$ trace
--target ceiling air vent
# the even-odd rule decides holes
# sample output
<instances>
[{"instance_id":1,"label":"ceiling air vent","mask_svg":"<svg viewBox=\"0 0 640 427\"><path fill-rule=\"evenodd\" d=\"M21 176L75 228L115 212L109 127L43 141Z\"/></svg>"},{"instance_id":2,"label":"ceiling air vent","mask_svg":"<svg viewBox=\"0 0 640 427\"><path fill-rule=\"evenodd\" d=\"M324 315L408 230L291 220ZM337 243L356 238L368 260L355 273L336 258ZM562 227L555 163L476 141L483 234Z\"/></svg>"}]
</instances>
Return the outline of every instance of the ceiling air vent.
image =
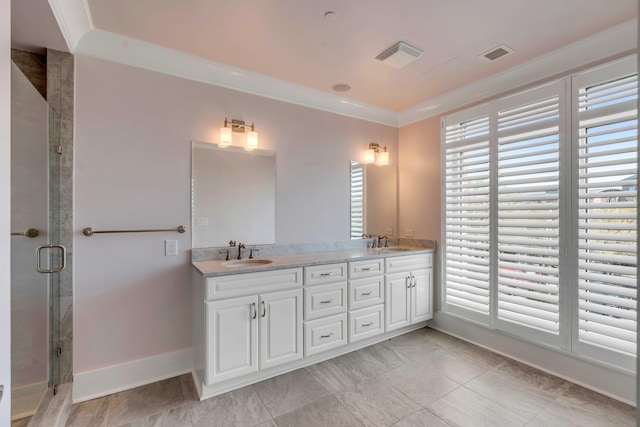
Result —
<instances>
[{"instance_id":1,"label":"ceiling air vent","mask_svg":"<svg viewBox=\"0 0 640 427\"><path fill-rule=\"evenodd\" d=\"M379 60L396 68L401 68L412 62L423 54L423 51L404 42L399 42L378 55L375 59Z\"/></svg>"},{"instance_id":2,"label":"ceiling air vent","mask_svg":"<svg viewBox=\"0 0 640 427\"><path fill-rule=\"evenodd\" d=\"M493 61L508 54L513 52L514 50L505 45L501 45L494 48L480 55L480 58L485 59L483 60Z\"/></svg>"}]
</instances>

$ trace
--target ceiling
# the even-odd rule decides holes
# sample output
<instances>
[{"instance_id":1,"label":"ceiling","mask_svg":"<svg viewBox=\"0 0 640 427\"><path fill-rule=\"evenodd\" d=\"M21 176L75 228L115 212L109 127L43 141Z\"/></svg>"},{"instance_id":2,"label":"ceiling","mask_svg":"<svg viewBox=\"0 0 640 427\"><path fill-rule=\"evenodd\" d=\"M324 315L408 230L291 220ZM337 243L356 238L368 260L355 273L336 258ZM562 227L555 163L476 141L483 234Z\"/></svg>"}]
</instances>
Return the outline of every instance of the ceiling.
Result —
<instances>
[{"instance_id":1,"label":"ceiling","mask_svg":"<svg viewBox=\"0 0 640 427\"><path fill-rule=\"evenodd\" d=\"M351 85L351 91L336 93L342 97L393 111L400 111L500 72L510 69L585 38L637 18L637 0L355 0L101 0L87 0L89 20L93 28L143 41L328 93L339 83ZM50 28L53 16L46 0L12 0L14 45L60 47L60 29ZM404 41L424 51L423 55L405 67L397 69L375 59L377 54L399 41ZM505 45L515 51L492 62L478 56L500 45ZM33 34L51 32L50 42L33 39ZM334 19L324 19L327 11L335 12Z\"/></svg>"}]
</instances>

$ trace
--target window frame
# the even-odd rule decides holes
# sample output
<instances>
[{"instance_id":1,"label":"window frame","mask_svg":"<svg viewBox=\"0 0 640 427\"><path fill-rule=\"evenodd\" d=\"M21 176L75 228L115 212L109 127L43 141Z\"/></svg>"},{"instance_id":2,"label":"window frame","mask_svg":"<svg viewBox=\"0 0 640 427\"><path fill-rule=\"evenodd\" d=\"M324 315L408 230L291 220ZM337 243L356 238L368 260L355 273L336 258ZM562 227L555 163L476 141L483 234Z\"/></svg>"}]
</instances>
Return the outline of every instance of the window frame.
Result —
<instances>
[{"instance_id":1,"label":"window frame","mask_svg":"<svg viewBox=\"0 0 640 427\"><path fill-rule=\"evenodd\" d=\"M577 100L579 86L585 81L596 81L605 77L614 80L616 74L620 76L637 74L636 54L597 67L584 70L551 82L444 116L441 120L441 168L443 175L441 186L441 219L443 225L441 239L443 251L441 258L441 311L459 318L479 324L492 330L569 353L578 358L620 367L626 370L635 371L637 357L583 343L579 341L578 254L578 168L578 107ZM497 115L501 107L510 103L517 106L519 98L524 100L529 96L533 97L550 88L557 91L559 98L559 145L558 154L560 159L559 196L559 330L556 337L528 327L510 323L498 318L497 268L498 264L498 140ZM483 316L449 302L447 296L447 139L447 128L483 115L489 117L490 196L489 209L490 225L489 314ZM637 208L636 210L636 248L637 244ZM636 146L637 142L637 114L636 110ZM637 262L635 279L637 283Z\"/></svg>"}]
</instances>

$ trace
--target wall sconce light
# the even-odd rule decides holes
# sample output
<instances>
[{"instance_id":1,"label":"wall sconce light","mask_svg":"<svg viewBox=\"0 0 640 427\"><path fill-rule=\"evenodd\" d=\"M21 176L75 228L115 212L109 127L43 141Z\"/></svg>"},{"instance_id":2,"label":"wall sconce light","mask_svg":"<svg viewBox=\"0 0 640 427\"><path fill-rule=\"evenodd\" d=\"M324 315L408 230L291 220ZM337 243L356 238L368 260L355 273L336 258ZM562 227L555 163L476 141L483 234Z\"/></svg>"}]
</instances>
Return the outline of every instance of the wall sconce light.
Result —
<instances>
[{"instance_id":1,"label":"wall sconce light","mask_svg":"<svg viewBox=\"0 0 640 427\"><path fill-rule=\"evenodd\" d=\"M389 153L386 146L382 146L377 143L370 143L367 150L365 154L365 163L368 164L375 163L375 165L380 166L389 165Z\"/></svg>"},{"instance_id":2,"label":"wall sconce light","mask_svg":"<svg viewBox=\"0 0 640 427\"><path fill-rule=\"evenodd\" d=\"M229 147L232 142L232 132L245 133L246 127L251 129L247 132L247 136L245 150L252 151L258 147L258 134L255 130L254 123L247 124L242 120L233 119L230 121L225 117L224 126L220 128L220 138L219 147L224 148Z\"/></svg>"}]
</instances>

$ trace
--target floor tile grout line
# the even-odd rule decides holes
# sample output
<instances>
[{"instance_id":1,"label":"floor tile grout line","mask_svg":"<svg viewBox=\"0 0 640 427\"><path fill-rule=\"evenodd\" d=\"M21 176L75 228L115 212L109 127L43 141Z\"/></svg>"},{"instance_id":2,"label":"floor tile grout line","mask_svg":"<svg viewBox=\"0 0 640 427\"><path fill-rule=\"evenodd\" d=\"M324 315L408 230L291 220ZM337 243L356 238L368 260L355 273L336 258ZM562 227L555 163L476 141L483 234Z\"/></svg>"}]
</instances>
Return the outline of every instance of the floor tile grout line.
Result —
<instances>
[{"instance_id":1,"label":"floor tile grout line","mask_svg":"<svg viewBox=\"0 0 640 427\"><path fill-rule=\"evenodd\" d=\"M436 417L440 420L445 424L449 426L453 426L453 425L449 423L441 417L435 413L430 409L426 407L424 407L424 410L428 411L428 412Z\"/></svg>"},{"instance_id":2,"label":"floor tile grout line","mask_svg":"<svg viewBox=\"0 0 640 427\"><path fill-rule=\"evenodd\" d=\"M255 387L255 384L251 384L251 387L256 395L258 399L266 410L270 417L273 422L277 424L275 420L275 418L273 414L269 408L264 402L260 396L260 395ZM263 423L258 424L259 425Z\"/></svg>"},{"instance_id":3,"label":"floor tile grout line","mask_svg":"<svg viewBox=\"0 0 640 427\"><path fill-rule=\"evenodd\" d=\"M409 397L409 396L386 381L380 377L380 381L384 382L387 386L391 388L400 394L405 397L411 402L415 404L420 408L413 412L411 413L414 413L422 409L424 409L424 406ZM396 421L397 422L400 420Z\"/></svg>"},{"instance_id":4,"label":"floor tile grout line","mask_svg":"<svg viewBox=\"0 0 640 427\"><path fill-rule=\"evenodd\" d=\"M359 417L354 413L347 408L340 399L332 393L331 396L337 401L339 405L343 407L347 413L351 414L362 426L366 426L365 422Z\"/></svg>"}]
</instances>

